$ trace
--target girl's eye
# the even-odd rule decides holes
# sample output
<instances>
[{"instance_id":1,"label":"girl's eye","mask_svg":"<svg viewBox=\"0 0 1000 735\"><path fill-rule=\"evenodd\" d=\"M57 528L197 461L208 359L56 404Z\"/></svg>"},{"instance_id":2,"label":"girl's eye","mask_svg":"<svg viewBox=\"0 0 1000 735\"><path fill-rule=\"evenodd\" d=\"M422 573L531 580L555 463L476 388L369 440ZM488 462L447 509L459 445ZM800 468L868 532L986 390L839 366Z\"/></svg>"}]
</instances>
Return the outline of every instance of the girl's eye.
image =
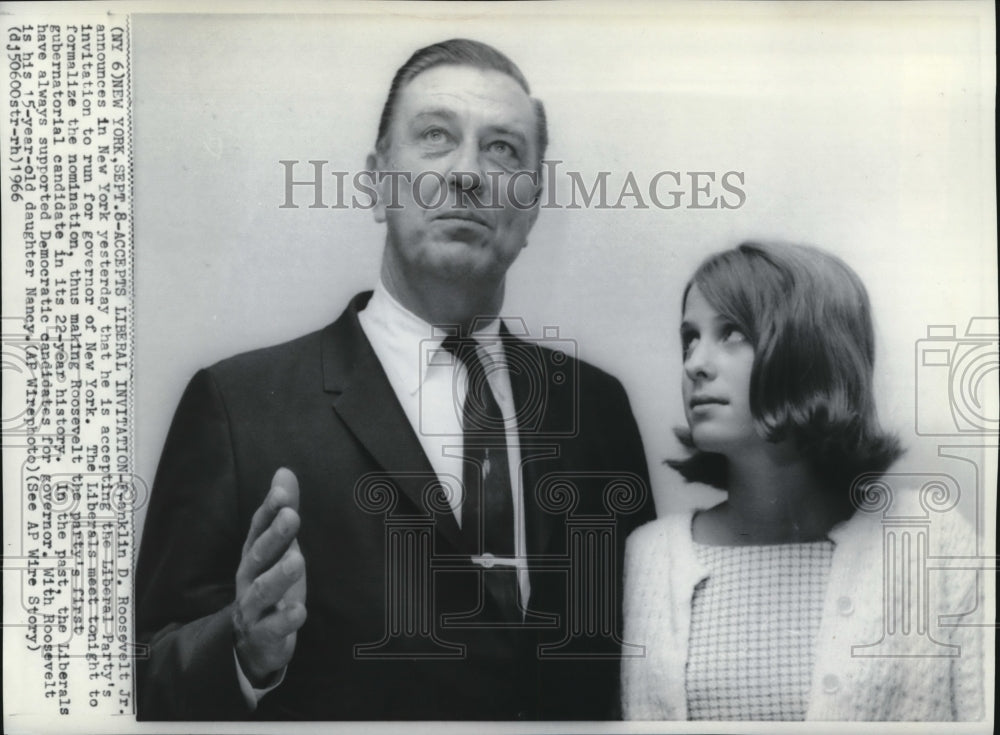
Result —
<instances>
[{"instance_id":1,"label":"girl's eye","mask_svg":"<svg viewBox=\"0 0 1000 735\"><path fill-rule=\"evenodd\" d=\"M682 354L685 359L687 358L691 350L694 346L698 337L697 333L691 330L686 330L681 333Z\"/></svg>"},{"instance_id":2,"label":"girl's eye","mask_svg":"<svg viewBox=\"0 0 1000 735\"><path fill-rule=\"evenodd\" d=\"M722 334L721 335L724 342L737 343L748 341L745 335L739 328L734 325L725 325L722 330Z\"/></svg>"}]
</instances>

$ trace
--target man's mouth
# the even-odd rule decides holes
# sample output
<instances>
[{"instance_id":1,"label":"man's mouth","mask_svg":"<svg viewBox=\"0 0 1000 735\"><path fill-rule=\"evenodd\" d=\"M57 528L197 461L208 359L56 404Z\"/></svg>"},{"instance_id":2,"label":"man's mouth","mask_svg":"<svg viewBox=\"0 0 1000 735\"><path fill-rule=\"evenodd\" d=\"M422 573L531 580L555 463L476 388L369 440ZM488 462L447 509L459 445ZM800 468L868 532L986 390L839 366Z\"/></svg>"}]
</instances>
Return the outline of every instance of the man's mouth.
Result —
<instances>
[{"instance_id":1,"label":"man's mouth","mask_svg":"<svg viewBox=\"0 0 1000 735\"><path fill-rule=\"evenodd\" d=\"M483 216L474 210L468 209L449 209L434 217L434 221L444 221L471 222L484 227L489 227L489 224Z\"/></svg>"}]
</instances>

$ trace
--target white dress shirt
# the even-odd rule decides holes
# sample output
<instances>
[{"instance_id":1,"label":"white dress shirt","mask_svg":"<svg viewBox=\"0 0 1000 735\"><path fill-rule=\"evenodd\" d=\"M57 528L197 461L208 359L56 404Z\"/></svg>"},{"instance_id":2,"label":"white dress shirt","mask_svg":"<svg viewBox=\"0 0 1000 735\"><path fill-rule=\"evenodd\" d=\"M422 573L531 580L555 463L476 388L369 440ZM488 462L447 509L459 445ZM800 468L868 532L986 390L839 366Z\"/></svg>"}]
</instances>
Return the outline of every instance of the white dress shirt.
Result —
<instances>
[{"instance_id":1,"label":"white dress shirt","mask_svg":"<svg viewBox=\"0 0 1000 735\"><path fill-rule=\"evenodd\" d=\"M462 417L469 373L461 361L441 346L443 339L450 334L449 325L432 326L408 310L394 298L380 281L365 309L358 314L361 326L386 374L392 388L448 498L457 521L461 527L461 484L463 473L463 442ZM507 365L499 332L500 320L491 316L475 324L472 336L479 345L477 352L504 420L514 516L514 560L495 559L497 565L505 564L517 567L522 602L526 608L530 592L527 565L520 451L516 412Z\"/></svg>"}]
</instances>

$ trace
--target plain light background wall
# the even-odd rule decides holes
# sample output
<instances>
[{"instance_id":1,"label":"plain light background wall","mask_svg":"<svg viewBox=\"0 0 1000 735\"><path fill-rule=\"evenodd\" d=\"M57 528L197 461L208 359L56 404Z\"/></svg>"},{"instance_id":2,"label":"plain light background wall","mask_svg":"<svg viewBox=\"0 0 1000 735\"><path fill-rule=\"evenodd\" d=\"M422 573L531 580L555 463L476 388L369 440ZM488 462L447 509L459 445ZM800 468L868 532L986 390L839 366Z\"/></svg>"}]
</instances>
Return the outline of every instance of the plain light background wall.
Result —
<instances>
[{"instance_id":1,"label":"plain light background wall","mask_svg":"<svg viewBox=\"0 0 1000 735\"><path fill-rule=\"evenodd\" d=\"M955 325L960 336L972 316L996 316L995 182L993 176L993 27L988 4L682 4L572 7L546 3L527 8L519 4L369 7L336 15L133 15L135 188L137 473L151 483L169 422L185 384L196 370L235 353L317 330L337 317L352 295L375 284L384 236L368 210L309 209L310 192L297 193L298 209L284 209L284 159L302 160L297 178L309 177L308 159L329 160L326 170L359 171L373 145L379 115L393 72L419 46L459 35L495 44L519 65L548 111L551 143L548 155L589 182L606 170L613 203L630 170L641 183L660 171L743 171L746 203L734 210L655 209L554 209L543 210L525 251L509 273L505 314L524 317L534 336L550 325L578 344L578 354L615 374L625 383L641 428L660 512L712 499L711 491L685 486L660 461L679 452L671 429L682 422L678 326L681 288L704 255L753 237L808 242L839 254L860 273L871 293L878 339L877 386L881 416L910 446L901 471L952 473L962 485L965 512L975 515L976 475L967 463L937 457L942 438L920 436L915 432L916 388L936 380L919 405L948 434L950 377L917 365L917 343L932 325ZM978 394L995 402L995 364ZM569 202L568 179L557 182L557 200Z\"/></svg>"}]
</instances>

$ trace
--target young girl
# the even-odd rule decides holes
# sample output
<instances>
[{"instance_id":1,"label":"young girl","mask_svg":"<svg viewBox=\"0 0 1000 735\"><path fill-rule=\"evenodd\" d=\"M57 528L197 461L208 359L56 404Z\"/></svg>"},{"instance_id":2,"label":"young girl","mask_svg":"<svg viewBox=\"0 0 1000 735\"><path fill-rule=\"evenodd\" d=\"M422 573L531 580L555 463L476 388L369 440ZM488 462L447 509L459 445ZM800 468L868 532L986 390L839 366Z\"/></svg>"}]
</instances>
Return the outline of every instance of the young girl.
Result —
<instances>
[{"instance_id":1,"label":"young girl","mask_svg":"<svg viewBox=\"0 0 1000 735\"><path fill-rule=\"evenodd\" d=\"M961 720L982 718L981 640L974 622L980 611L974 571L926 572L927 557L975 556L974 535L954 508L939 514L926 493L901 491L894 476L880 476L900 454L898 440L878 427L873 396L874 337L867 294L858 276L839 259L812 247L746 243L706 259L686 287L682 303L683 393L688 428L680 437L693 451L688 459L668 462L689 481L705 482L729 492L726 500L710 509L664 517L637 530L629 539L626 555L625 641L645 647L645 655L623 659L623 712L627 719L799 720Z\"/></svg>"}]
</instances>

